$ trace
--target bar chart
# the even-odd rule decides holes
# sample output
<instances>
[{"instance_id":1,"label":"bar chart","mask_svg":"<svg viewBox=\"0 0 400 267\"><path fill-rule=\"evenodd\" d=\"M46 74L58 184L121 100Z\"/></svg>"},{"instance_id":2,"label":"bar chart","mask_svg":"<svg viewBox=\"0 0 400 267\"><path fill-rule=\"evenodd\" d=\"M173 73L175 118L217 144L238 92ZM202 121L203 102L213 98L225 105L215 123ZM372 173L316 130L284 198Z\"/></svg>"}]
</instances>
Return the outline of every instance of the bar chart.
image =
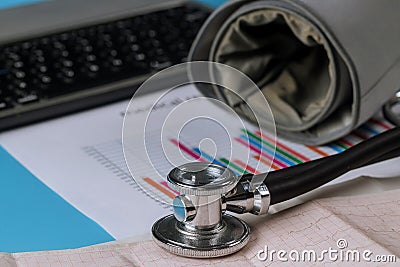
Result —
<instances>
[{"instance_id":1,"label":"bar chart","mask_svg":"<svg viewBox=\"0 0 400 267\"><path fill-rule=\"evenodd\" d=\"M149 150L154 150L155 154L161 149L160 141L163 149L171 152L167 153L176 157L167 159L161 155L153 160L153 166L146 163L140 151L125 151L125 153L133 153L138 161L135 165L135 179L133 179L126 165L123 153L121 140L114 140L110 142L84 147L84 151L110 171L110 175L114 175L118 179L151 197L167 209L171 201L178 193L168 186L166 179L168 172L177 164L181 164L182 155L189 161L211 162L229 168L238 175L249 173L259 173L277 170L319 158L342 152L352 146L386 130L391 129L392 125L380 118L373 118L350 134L336 141L323 146L307 146L295 143L279 138L275 139L269 132L262 132L248 124L245 128L238 128L230 138L231 146L234 146L239 153L232 155L230 149L212 151L212 148L199 146L198 139L194 138L192 133L182 134L179 138L167 135L162 141L150 135L150 140L154 140L154 144L149 144ZM204 133L205 136L210 136Z\"/></svg>"}]
</instances>

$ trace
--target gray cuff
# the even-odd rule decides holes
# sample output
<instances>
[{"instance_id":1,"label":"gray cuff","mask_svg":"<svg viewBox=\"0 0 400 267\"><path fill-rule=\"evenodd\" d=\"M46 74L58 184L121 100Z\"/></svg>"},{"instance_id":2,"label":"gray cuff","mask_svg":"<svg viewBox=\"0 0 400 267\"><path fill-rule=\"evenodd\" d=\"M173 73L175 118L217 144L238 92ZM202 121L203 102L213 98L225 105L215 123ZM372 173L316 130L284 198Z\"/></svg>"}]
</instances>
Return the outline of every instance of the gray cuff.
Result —
<instances>
[{"instance_id":1,"label":"gray cuff","mask_svg":"<svg viewBox=\"0 0 400 267\"><path fill-rule=\"evenodd\" d=\"M232 1L215 11L206 22L196 39L189 57L191 61L207 60L223 63L239 69L255 81L268 101L274 115L278 135L306 144L322 144L336 139L346 134L372 116L398 89L400 73L400 31L398 15L399 2L395 0L361 0L347 1L343 0L329 1L311 0L283 1L267 0L265 1ZM241 109L229 92L222 89L214 89L219 91L206 93L215 97L224 96L222 99L245 115L246 111ZM247 101L256 102L257 98L248 93Z\"/></svg>"}]
</instances>

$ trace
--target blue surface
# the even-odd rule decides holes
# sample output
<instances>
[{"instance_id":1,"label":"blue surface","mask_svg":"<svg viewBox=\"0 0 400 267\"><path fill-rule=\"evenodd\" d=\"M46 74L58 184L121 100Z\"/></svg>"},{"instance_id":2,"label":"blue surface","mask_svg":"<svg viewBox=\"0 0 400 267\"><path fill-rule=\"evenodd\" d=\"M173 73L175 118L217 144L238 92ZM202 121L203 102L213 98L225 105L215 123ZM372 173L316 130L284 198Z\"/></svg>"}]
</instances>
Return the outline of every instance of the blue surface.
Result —
<instances>
[{"instance_id":1,"label":"blue surface","mask_svg":"<svg viewBox=\"0 0 400 267\"><path fill-rule=\"evenodd\" d=\"M0 0L0 9L10 8L28 4L31 4L39 2L47 1L49 0ZM221 5L223 3L227 1L225 0L198 0L198 2L201 2L208 5L212 7L217 7Z\"/></svg>"},{"instance_id":2,"label":"blue surface","mask_svg":"<svg viewBox=\"0 0 400 267\"><path fill-rule=\"evenodd\" d=\"M212 7L217 7L219 6L225 2L227 2L227 0L197 0L197 2L199 2L203 3Z\"/></svg>"},{"instance_id":3,"label":"blue surface","mask_svg":"<svg viewBox=\"0 0 400 267\"><path fill-rule=\"evenodd\" d=\"M0 9L3 9L15 7L23 5L36 3L39 2L48 1L46 0L0 0Z\"/></svg>"},{"instance_id":4,"label":"blue surface","mask_svg":"<svg viewBox=\"0 0 400 267\"><path fill-rule=\"evenodd\" d=\"M81 213L39 180L10 155L9 153L0 146L0 252L15 252L62 249L73 248L85 246L114 240L115 239L96 223ZM10 8L28 4L32 4L49 0L0 0L0 9ZM219 6L227 0L200 0L198 1L213 7Z\"/></svg>"},{"instance_id":5,"label":"blue surface","mask_svg":"<svg viewBox=\"0 0 400 267\"><path fill-rule=\"evenodd\" d=\"M100 243L114 240L115 239L96 223L81 213L39 180L10 155L7 151L0 146L0 252L15 252L75 248Z\"/></svg>"}]
</instances>

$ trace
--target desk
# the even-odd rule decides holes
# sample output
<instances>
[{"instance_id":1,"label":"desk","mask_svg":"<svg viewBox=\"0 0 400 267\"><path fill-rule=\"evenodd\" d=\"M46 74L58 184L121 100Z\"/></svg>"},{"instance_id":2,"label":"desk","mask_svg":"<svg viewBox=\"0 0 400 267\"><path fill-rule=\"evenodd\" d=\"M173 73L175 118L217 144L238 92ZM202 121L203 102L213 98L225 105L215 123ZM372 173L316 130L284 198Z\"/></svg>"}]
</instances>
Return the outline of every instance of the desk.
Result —
<instances>
[{"instance_id":1,"label":"desk","mask_svg":"<svg viewBox=\"0 0 400 267\"><path fill-rule=\"evenodd\" d=\"M9 184L3 187L3 204L20 195L18 186L32 184L36 186L35 190L24 189L24 196L32 201L15 202L15 209L8 209L11 218L16 214L12 212L28 209L29 216L38 215L36 219L26 227L18 227L26 232L17 232L22 243L33 232L37 237L44 234L34 228L47 230L47 239L35 238L27 241L38 242L35 249L64 248L71 248L113 240L114 238L123 239L133 236L130 240L149 239L151 224L158 218L171 212L150 198L147 197L130 184L129 172L122 169L125 164L122 153L121 140L122 118L121 113L126 110L127 102L125 101L96 109L7 132L0 134L0 143L6 146L21 162L30 167L33 171L48 187L44 185L2 149L2 169L12 171L1 172L2 181ZM290 202L272 207L271 213L306 201L305 195ZM148 99L152 96L148 95L141 99L142 106L137 105L137 111L148 106ZM397 175L396 168L387 168L387 176ZM143 174L152 177L154 170L145 169ZM47 223L45 217L52 221L51 227L42 228ZM21 174L18 180L10 179L15 173ZM353 185L354 189L361 190L363 184ZM53 216L62 211L70 216ZM325 151L333 152L333 148L325 147ZM376 167L364 174L373 174ZM89 218L101 223L101 228ZM227 119L226 113L216 112ZM183 88L188 95L192 95L191 91ZM75 235L79 235L75 240L70 239ZM29 218L20 222L31 222ZM86 232L82 235L78 234L81 230ZM79 209L71 210L71 205ZM3 245L10 244L5 239ZM37 195L41 196L40 200L35 199ZM309 196L316 197L312 191ZM378 189L382 187L377 181ZM248 220L257 219L250 216ZM388 188L396 188L394 184ZM238 128L239 135L243 132ZM103 199L113 200L112 203ZM9 190L4 188L12 188L16 190ZM341 188L337 193L343 193ZM8 223L14 226L12 220ZM4 251L22 251L20 250L9 250ZM51 243L42 243L43 240ZM375 171L378 176L380 171ZM53 242L58 242L56 247ZM112 235L107 234L104 229ZM63 196L62 200L58 195ZM68 242L64 243L65 238Z\"/></svg>"},{"instance_id":2,"label":"desk","mask_svg":"<svg viewBox=\"0 0 400 267\"><path fill-rule=\"evenodd\" d=\"M1 214L0 227L0 251L6 252L29 251L56 249L63 249L95 244L115 240L112 236L105 231L96 223L84 215L44 184L18 162L4 149L0 145L0 206Z\"/></svg>"},{"instance_id":3,"label":"desk","mask_svg":"<svg viewBox=\"0 0 400 267\"><path fill-rule=\"evenodd\" d=\"M1 201L7 211L11 214L15 212L24 210L24 214L21 215L19 222L28 222L27 224L15 225L11 222L8 227L14 226L26 231L17 239L17 232L9 231L4 230L0 235L8 237L14 240L16 244L20 244L34 240L42 242L38 247L36 243L31 250L54 249L83 246L101 242L105 242L115 239L98 225L72 206L66 201L47 187L28 171L3 149L1 149L0 157L2 165L0 165L2 171L1 176L3 193ZM32 243L20 248L12 247L3 251L15 251L28 250L28 245L32 247ZM13 209L8 204L9 200L21 195L25 198L19 198L12 204L16 204ZM288 207L287 205L275 207L275 211L281 210ZM300 203L305 200L297 199L291 205ZM118 130L122 127L116 124L115 129ZM47 232L47 238L43 238L44 231ZM10 180L9 177L16 177L19 179ZM70 137L69 133L65 133L66 138ZM42 164L52 164L47 161ZM46 211L41 208L46 206ZM36 190L29 190L34 187ZM36 147L39 151L40 146ZM29 156L34 157L34 155L27 155ZM28 225L31 227L24 227Z\"/></svg>"},{"instance_id":4,"label":"desk","mask_svg":"<svg viewBox=\"0 0 400 267\"><path fill-rule=\"evenodd\" d=\"M50 1L48 0L2 0L0 3L0 9L3 9L16 7L24 5L32 4L45 1Z\"/></svg>"},{"instance_id":5,"label":"desk","mask_svg":"<svg viewBox=\"0 0 400 267\"><path fill-rule=\"evenodd\" d=\"M341 197L317 199L295 208L267 217L261 217L251 222L252 234L250 241L245 248L232 255L221 258L201 259L193 259L175 256L163 250L150 241L137 243L127 242L115 244L106 244L83 248L83 249L33 253L25 253L14 255L0 255L0 264L16 262L23 266L59 265L122 266L156 266L226 266L281 266L285 264L302 266L318 262L318 265L338 266L346 263L352 266L359 264L365 265L368 261L362 256L366 256L373 260L380 255L391 256L386 258L386 262L380 261L386 266L399 260L400 250L398 242L400 238L400 224L398 219L400 215L397 203L387 203L388 199L399 199L399 190L394 190L384 195ZM366 184L375 183L369 178L363 178L341 185L330 193L337 194L339 190L353 194L349 188L355 189L358 183ZM303 251L307 252L303 258L297 258L295 254L283 255L288 260L280 260L277 253L280 249L289 253L298 251L301 256ZM259 251L272 252L273 249L276 254L261 255ZM337 252L322 256L325 250L333 250ZM314 258L308 252L315 252L319 259ZM360 253L360 258L352 257L354 253ZM373 263L374 267L379 265L378 261ZM357 211L351 208L357 206ZM369 254L363 255L364 250Z\"/></svg>"},{"instance_id":6,"label":"desk","mask_svg":"<svg viewBox=\"0 0 400 267\"><path fill-rule=\"evenodd\" d=\"M2 211L0 227L0 251L12 252L72 248L90 245L114 240L114 238L98 224L88 217L41 181L11 155L13 150L8 151L4 148L0 132L0 207ZM0 2L0 9L11 8L23 5L36 3L42 1L52 1L50 0L5 0ZM213 6L217 6L224 1L205 0L200 2ZM42 165L51 164L51 157L48 162L44 161ZM120 131L122 125L118 125L115 130ZM28 156L34 157L34 152Z\"/></svg>"}]
</instances>

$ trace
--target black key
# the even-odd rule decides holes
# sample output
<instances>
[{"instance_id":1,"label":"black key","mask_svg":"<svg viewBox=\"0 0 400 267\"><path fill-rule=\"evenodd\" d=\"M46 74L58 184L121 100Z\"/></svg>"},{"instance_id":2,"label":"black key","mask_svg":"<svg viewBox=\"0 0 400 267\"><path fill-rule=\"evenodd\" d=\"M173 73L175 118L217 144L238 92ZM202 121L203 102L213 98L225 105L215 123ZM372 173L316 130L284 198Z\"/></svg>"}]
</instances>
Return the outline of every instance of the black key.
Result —
<instances>
[{"instance_id":1,"label":"black key","mask_svg":"<svg viewBox=\"0 0 400 267\"><path fill-rule=\"evenodd\" d=\"M26 73L25 72L21 70L18 70L14 72L15 78L18 79L22 79L26 77Z\"/></svg>"},{"instance_id":2,"label":"black key","mask_svg":"<svg viewBox=\"0 0 400 267\"><path fill-rule=\"evenodd\" d=\"M32 93L30 94L25 94L21 96L18 98L17 99L17 103L20 104L24 105L27 104L35 102L39 100L38 96L36 94Z\"/></svg>"},{"instance_id":3,"label":"black key","mask_svg":"<svg viewBox=\"0 0 400 267\"><path fill-rule=\"evenodd\" d=\"M151 67L156 70L160 70L171 66L173 63L167 58L160 58L160 60L156 61L152 61L150 64Z\"/></svg>"},{"instance_id":4,"label":"black key","mask_svg":"<svg viewBox=\"0 0 400 267\"><path fill-rule=\"evenodd\" d=\"M90 89L123 79L149 75L186 59L188 51L194 37L208 13L198 8L177 7L172 9L158 11L133 17L58 33L4 45L0 45L0 112L5 109L15 108L16 111L18 106L29 104L33 106L35 102L51 101L53 97L61 97L67 94ZM2 122L0 117L0 129L2 129Z\"/></svg>"},{"instance_id":5,"label":"black key","mask_svg":"<svg viewBox=\"0 0 400 267\"><path fill-rule=\"evenodd\" d=\"M0 100L0 111L3 110L4 110L10 107L7 102L6 102L2 100Z\"/></svg>"},{"instance_id":6,"label":"black key","mask_svg":"<svg viewBox=\"0 0 400 267\"><path fill-rule=\"evenodd\" d=\"M40 81L41 83L46 85L51 83L52 82L52 78L50 76L46 75L42 75L40 78Z\"/></svg>"},{"instance_id":7,"label":"black key","mask_svg":"<svg viewBox=\"0 0 400 267\"><path fill-rule=\"evenodd\" d=\"M13 65L14 68L17 69L22 69L20 68L24 67L24 62L19 60L17 61L15 61Z\"/></svg>"},{"instance_id":8,"label":"black key","mask_svg":"<svg viewBox=\"0 0 400 267\"><path fill-rule=\"evenodd\" d=\"M92 78L96 78L99 74L100 68L97 64L93 63L88 63L80 69L80 71L83 77Z\"/></svg>"}]
</instances>

